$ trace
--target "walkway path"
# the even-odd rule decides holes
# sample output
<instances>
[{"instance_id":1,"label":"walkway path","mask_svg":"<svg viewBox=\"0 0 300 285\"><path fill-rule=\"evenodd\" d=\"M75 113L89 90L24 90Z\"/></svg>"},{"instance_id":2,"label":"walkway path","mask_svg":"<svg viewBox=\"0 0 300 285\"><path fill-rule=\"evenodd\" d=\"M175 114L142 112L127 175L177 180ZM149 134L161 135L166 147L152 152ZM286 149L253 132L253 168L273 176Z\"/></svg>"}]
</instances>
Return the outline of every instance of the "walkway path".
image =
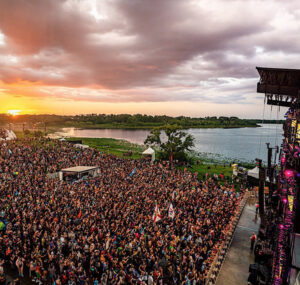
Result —
<instances>
[{"instance_id":1,"label":"walkway path","mask_svg":"<svg viewBox=\"0 0 300 285\"><path fill-rule=\"evenodd\" d=\"M232 243L222 267L218 277L216 285L240 285L247 284L247 280L249 275L249 265L254 262L254 253L250 251L250 237L254 231L257 235L260 223L259 215L256 216L255 211L256 207L255 206L256 202L256 198L249 198L246 204L236 229Z\"/></svg>"}]
</instances>

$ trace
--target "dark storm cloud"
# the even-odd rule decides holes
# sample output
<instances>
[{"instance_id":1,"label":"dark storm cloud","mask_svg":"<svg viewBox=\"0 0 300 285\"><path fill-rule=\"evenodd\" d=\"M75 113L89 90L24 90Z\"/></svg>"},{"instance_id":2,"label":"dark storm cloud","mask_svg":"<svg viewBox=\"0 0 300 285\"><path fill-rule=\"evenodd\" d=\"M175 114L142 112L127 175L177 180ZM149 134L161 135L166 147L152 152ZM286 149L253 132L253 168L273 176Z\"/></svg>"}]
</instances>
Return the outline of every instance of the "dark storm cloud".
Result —
<instances>
[{"instance_id":1,"label":"dark storm cloud","mask_svg":"<svg viewBox=\"0 0 300 285\"><path fill-rule=\"evenodd\" d=\"M255 65L272 65L300 64L298 53L300 41L293 33L299 29L299 6L295 0L286 4L281 1L224 1L124 0L97 1L93 0L53 0L49 1L27 0L0 0L0 31L5 35L5 44L0 45L0 80L6 84L21 81L37 82L42 85L70 88L75 87L85 87L93 90L93 95L79 93L72 99L92 101L154 101L195 100L220 101L217 95L224 92L224 101L246 101L246 95L236 96L236 92L248 93L256 76ZM219 82L217 78L236 78L240 83L232 81ZM207 88L218 93L206 95ZM99 94L106 89L106 97ZM145 88L142 92L134 88ZM69 96L64 93L59 96Z\"/></svg>"}]
</instances>

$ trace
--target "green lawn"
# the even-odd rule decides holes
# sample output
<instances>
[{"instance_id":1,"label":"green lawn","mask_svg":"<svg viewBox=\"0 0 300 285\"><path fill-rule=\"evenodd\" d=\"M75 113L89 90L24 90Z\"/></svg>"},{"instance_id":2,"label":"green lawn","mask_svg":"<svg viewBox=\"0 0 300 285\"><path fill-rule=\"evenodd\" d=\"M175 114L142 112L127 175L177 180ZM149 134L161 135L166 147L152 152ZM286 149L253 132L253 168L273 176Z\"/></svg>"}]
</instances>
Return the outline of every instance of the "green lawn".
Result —
<instances>
[{"instance_id":1,"label":"green lawn","mask_svg":"<svg viewBox=\"0 0 300 285\"><path fill-rule=\"evenodd\" d=\"M189 167L186 169L193 172L198 172L199 177L202 178L203 174L207 173L210 175L216 174L220 175L222 172L224 176L232 177L232 167L231 167L227 165L223 166L225 165L206 164L202 164L198 165L195 164L190 167ZM180 167L180 169L184 169L186 167Z\"/></svg>"},{"instance_id":2,"label":"green lawn","mask_svg":"<svg viewBox=\"0 0 300 285\"><path fill-rule=\"evenodd\" d=\"M67 138L67 140L73 140L75 139L82 140L82 143L90 146L104 152L104 153L111 154L126 158L130 158L137 159L141 158L142 153L144 150L144 148L138 145L133 144L129 142L123 140L119 140L110 138ZM132 151L133 155L129 156L124 156L123 154L130 151Z\"/></svg>"},{"instance_id":3,"label":"green lawn","mask_svg":"<svg viewBox=\"0 0 300 285\"><path fill-rule=\"evenodd\" d=\"M110 138L66 138L66 140L73 140L75 139L82 140L82 143L90 146L104 152L104 153L116 155L117 156L126 158L139 159L141 158L142 153L145 149L142 147L123 140L119 140ZM35 137L33 132L28 133L30 134L25 134L21 131L15 131L16 136L20 139L26 138L30 138ZM124 156L123 154L130 151L134 154L130 156ZM51 146L51 141L50 144Z\"/></svg>"}]
</instances>

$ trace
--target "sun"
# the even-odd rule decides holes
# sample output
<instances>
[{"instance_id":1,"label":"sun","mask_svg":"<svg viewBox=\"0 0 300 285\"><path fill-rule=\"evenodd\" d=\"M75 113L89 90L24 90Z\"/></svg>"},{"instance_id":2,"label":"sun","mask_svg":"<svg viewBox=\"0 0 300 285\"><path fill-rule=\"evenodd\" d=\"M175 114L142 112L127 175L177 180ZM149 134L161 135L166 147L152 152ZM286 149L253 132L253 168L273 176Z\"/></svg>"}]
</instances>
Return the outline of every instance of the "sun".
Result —
<instances>
[{"instance_id":1,"label":"sun","mask_svg":"<svg viewBox=\"0 0 300 285\"><path fill-rule=\"evenodd\" d=\"M22 111L20 110L9 110L6 112L10 115L15 116L20 115L18 114Z\"/></svg>"}]
</instances>

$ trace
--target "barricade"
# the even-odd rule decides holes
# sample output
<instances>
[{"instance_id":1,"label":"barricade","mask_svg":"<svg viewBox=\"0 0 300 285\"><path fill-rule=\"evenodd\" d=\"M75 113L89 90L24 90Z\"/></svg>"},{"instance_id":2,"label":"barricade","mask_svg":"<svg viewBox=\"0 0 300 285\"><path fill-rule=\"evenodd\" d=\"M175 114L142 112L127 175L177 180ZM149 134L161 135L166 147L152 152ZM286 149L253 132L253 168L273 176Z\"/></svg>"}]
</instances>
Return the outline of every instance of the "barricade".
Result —
<instances>
[{"instance_id":1,"label":"barricade","mask_svg":"<svg viewBox=\"0 0 300 285\"><path fill-rule=\"evenodd\" d=\"M205 284L208 285L212 285L216 283L218 276L218 275L225 260L228 251L231 245L234 235L235 230L243 210L247 201L250 196L250 192L248 190L244 195L244 196L238 208L237 213L233 218L231 221L231 227L227 234L225 239L219 247L218 251L215 256L210 268L207 274Z\"/></svg>"}]
</instances>

